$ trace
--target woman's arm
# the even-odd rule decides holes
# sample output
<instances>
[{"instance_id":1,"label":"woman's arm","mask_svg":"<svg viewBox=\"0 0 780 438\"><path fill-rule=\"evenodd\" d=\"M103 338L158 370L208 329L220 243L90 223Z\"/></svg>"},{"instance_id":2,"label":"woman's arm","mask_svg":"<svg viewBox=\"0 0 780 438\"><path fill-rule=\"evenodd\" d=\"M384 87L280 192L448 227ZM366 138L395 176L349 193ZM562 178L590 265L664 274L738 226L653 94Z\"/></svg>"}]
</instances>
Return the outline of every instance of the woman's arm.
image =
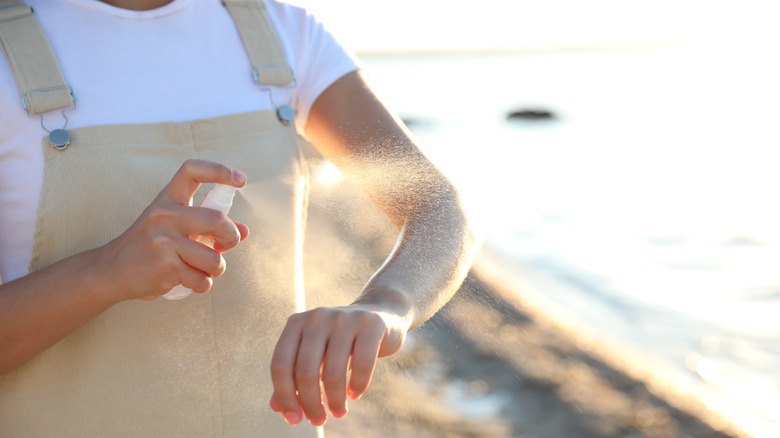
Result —
<instances>
[{"instance_id":1,"label":"woman's arm","mask_svg":"<svg viewBox=\"0 0 780 438\"><path fill-rule=\"evenodd\" d=\"M188 207L189 199L202 182L214 182L243 187L246 177L240 172L216 163L193 160L185 163L168 184L128 230L107 245L72 256L41 270L0 286L0 374L6 373L53 345L115 304L130 299L154 299L180 283L200 293L210 290L213 277L221 275L226 267L219 252L236 246L248 231L245 225L235 224L220 213L209 209ZM189 235L214 235L218 252L191 240Z\"/></svg>"},{"instance_id":2,"label":"woman's arm","mask_svg":"<svg viewBox=\"0 0 780 438\"><path fill-rule=\"evenodd\" d=\"M316 101L311 110L306 128L308 136L325 157L338 165L351 181L358 185L401 231L396 246L386 261L370 280L353 304L343 307L314 309L291 317L277 345L271 365L275 391L271 401L272 408L294 424L301 420L301 408L311 423L317 425L324 423L326 418L319 381L325 388L325 398L332 414L338 418L347 414L346 397L357 398L367 389L377 358L395 353L401 348L407 331L420 325L445 304L455 292L465 276L478 248L478 239L455 186L424 155L407 129L381 102L370 89L359 71L344 76L327 89ZM346 383L348 366L351 370L350 382Z\"/></svg>"}]
</instances>

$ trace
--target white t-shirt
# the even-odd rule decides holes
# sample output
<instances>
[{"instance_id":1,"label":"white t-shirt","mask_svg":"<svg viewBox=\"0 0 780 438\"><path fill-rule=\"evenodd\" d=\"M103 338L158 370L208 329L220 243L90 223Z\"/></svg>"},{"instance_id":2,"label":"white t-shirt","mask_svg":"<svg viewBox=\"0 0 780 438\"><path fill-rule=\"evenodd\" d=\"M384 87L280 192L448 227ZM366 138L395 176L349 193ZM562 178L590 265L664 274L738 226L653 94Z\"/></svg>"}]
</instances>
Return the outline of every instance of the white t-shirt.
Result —
<instances>
[{"instance_id":1,"label":"white t-shirt","mask_svg":"<svg viewBox=\"0 0 780 438\"><path fill-rule=\"evenodd\" d=\"M252 80L250 63L233 21L219 0L174 0L166 6L150 11L133 11L117 8L95 0L24 0L32 7L58 59L66 81L74 90L78 106L66 112L69 128L107 124L176 122L272 108L284 103L292 104L297 111L296 125L301 133L312 104L320 94L338 78L358 67L358 60L343 48L324 27L303 9L272 0L266 1L270 19L276 29L296 78L295 88L259 88ZM29 117L22 107L19 93L5 57L0 55L0 284L27 274L34 240L34 226L43 178L44 163L41 140L46 135L38 116ZM44 125L49 129L62 128L65 120L58 110L44 114Z\"/></svg>"}]
</instances>

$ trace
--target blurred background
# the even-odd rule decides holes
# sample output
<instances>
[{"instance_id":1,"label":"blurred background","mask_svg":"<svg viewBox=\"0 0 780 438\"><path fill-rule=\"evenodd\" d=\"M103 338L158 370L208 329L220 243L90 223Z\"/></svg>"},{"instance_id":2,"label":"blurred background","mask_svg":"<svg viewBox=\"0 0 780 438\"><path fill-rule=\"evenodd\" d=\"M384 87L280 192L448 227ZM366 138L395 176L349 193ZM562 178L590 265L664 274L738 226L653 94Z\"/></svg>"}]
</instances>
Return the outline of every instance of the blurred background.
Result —
<instances>
[{"instance_id":1,"label":"blurred background","mask_svg":"<svg viewBox=\"0 0 780 438\"><path fill-rule=\"evenodd\" d=\"M698 432L640 427L660 421L655 408L630 407L634 435L619 427L572 426L573 430L591 430L572 436L709 436L713 434L780 437L780 207L778 203L780 64L776 59L780 43L777 1L623 0L483 0L477 3L436 0L293 0L309 9L360 57L380 95L398 112L434 159L460 185L488 231L488 240L474 270L493 300L530 314L533 323L502 339L487 320L472 342L484 346L490 338L508 341L487 347L482 356L497 355L541 324L558 328L571 339L577 354L597 356L600 362L637 381L671 405L689 403L682 409L712 427ZM510 424L494 434L518 436L565 436L551 429L525 430L507 404L512 401L494 381L475 379L448 386L443 396L452 408L468 417ZM338 181L339 173L325 164L315 174L323 185ZM469 337L453 320L463 302L447 310L461 336ZM594 400L572 404L574 411L587 411ZM565 381L550 390L565 395Z\"/></svg>"}]
</instances>

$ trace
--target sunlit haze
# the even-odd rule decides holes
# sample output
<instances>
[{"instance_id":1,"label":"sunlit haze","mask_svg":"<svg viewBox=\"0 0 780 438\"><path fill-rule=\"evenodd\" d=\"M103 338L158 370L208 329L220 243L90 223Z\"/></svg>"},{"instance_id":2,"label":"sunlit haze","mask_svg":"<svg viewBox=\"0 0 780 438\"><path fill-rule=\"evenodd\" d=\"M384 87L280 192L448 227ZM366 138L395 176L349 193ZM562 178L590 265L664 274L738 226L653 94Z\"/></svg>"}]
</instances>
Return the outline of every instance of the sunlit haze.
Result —
<instances>
[{"instance_id":1,"label":"sunlit haze","mask_svg":"<svg viewBox=\"0 0 780 438\"><path fill-rule=\"evenodd\" d=\"M349 46L359 52L427 51L611 47L688 44L739 43L759 44L777 37L778 32L775 19L780 8L778 2L767 0L730 1L718 0L664 0L656 1L594 0L588 1L566 0L535 1L523 0L485 0L477 2L454 2L442 0L292 0L291 2L305 6L323 20Z\"/></svg>"},{"instance_id":2,"label":"sunlit haze","mask_svg":"<svg viewBox=\"0 0 780 438\"><path fill-rule=\"evenodd\" d=\"M505 283L530 302L544 302L545 314L563 314L580 330L592 330L615 342L624 357L630 350L665 365L656 367L693 385L683 390L702 393L708 408L729 418L753 436L780 437L780 366L778 313L780 309L780 208L777 204L778 115L780 64L775 60L780 44L780 1L626 0L563 1L487 0L478 2L416 1L293 0L311 9L342 41L361 56L377 89L411 126L425 148L474 201L488 228L488 249L510 275ZM339 172L328 166L317 176L320 183L338 181ZM510 113L548 112L547 119L511 118Z\"/></svg>"}]
</instances>

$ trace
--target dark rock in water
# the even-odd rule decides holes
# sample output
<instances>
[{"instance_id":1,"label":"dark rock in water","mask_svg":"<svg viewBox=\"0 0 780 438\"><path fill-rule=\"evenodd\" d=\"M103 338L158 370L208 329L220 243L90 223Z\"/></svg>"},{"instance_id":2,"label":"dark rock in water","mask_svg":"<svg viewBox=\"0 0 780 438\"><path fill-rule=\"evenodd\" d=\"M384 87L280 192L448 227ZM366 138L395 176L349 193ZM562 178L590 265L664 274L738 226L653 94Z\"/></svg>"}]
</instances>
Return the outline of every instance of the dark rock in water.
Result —
<instances>
[{"instance_id":1,"label":"dark rock in water","mask_svg":"<svg viewBox=\"0 0 780 438\"><path fill-rule=\"evenodd\" d=\"M412 118L402 117L402 121L407 127L411 127L415 125L419 124L419 121L415 119Z\"/></svg>"},{"instance_id":2,"label":"dark rock in water","mask_svg":"<svg viewBox=\"0 0 780 438\"><path fill-rule=\"evenodd\" d=\"M436 123L432 120L424 117L409 116L401 115L401 119L404 124L410 129L422 128L426 128L430 127Z\"/></svg>"},{"instance_id":3,"label":"dark rock in water","mask_svg":"<svg viewBox=\"0 0 780 438\"><path fill-rule=\"evenodd\" d=\"M556 118L555 114L550 111L542 109L522 109L518 110L512 111L507 114L507 120L527 120L531 121L544 120L552 120Z\"/></svg>"},{"instance_id":4,"label":"dark rock in water","mask_svg":"<svg viewBox=\"0 0 780 438\"><path fill-rule=\"evenodd\" d=\"M408 117L402 116L401 118L403 123L408 127L413 127L418 126L421 124L421 120L417 119L418 118Z\"/></svg>"}]
</instances>

